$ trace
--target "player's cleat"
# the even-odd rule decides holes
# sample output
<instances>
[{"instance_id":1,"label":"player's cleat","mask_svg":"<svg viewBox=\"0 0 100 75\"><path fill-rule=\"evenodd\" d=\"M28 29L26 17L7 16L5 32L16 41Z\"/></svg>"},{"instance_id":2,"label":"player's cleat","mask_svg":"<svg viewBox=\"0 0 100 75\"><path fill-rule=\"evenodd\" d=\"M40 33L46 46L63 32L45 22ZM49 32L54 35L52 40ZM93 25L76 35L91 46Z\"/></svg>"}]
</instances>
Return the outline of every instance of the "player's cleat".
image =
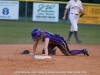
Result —
<instances>
[{"instance_id":1,"label":"player's cleat","mask_svg":"<svg viewBox=\"0 0 100 75\"><path fill-rule=\"evenodd\" d=\"M82 49L84 50L84 53L82 54L89 56L87 49L87 48Z\"/></svg>"},{"instance_id":2,"label":"player's cleat","mask_svg":"<svg viewBox=\"0 0 100 75\"><path fill-rule=\"evenodd\" d=\"M81 43L82 41L81 40L77 40L76 43Z\"/></svg>"},{"instance_id":3,"label":"player's cleat","mask_svg":"<svg viewBox=\"0 0 100 75\"><path fill-rule=\"evenodd\" d=\"M70 43L70 40L66 40L67 43Z\"/></svg>"}]
</instances>

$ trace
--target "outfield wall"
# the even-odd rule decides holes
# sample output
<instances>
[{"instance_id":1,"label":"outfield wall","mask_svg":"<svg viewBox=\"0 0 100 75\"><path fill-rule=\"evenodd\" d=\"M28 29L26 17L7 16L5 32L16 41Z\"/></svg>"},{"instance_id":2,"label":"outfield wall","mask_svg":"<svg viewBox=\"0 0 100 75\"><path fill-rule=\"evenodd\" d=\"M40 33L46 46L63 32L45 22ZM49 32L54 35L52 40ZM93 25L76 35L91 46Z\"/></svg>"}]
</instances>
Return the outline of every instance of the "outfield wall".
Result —
<instances>
[{"instance_id":1,"label":"outfield wall","mask_svg":"<svg viewBox=\"0 0 100 75\"><path fill-rule=\"evenodd\" d=\"M81 18L79 18L79 23L92 24L100 24L100 5L93 5L87 4L83 4L84 12L85 10L85 15Z\"/></svg>"}]
</instances>

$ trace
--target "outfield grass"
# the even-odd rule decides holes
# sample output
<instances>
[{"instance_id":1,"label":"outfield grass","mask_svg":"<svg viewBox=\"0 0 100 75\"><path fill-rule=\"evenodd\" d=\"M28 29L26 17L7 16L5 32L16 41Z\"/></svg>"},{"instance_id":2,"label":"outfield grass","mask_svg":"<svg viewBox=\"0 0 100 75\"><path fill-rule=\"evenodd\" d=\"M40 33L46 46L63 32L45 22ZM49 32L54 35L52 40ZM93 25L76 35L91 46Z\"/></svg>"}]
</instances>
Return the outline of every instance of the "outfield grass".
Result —
<instances>
[{"instance_id":1,"label":"outfield grass","mask_svg":"<svg viewBox=\"0 0 100 75\"><path fill-rule=\"evenodd\" d=\"M59 34L65 38L66 40L67 38L70 27L70 25L65 23L66 22L56 23L51 23L35 22L27 22L11 21L0 21L0 44L24 44L33 43L32 39L31 38L30 32L31 32L33 28L40 28L40 29L49 31L53 33ZM81 25L83 24L79 25L79 30L78 32L80 40L84 41L81 43L83 44L100 44L100 25ZM75 39L74 36L72 36L71 41L72 45L73 44L75 43Z\"/></svg>"}]
</instances>

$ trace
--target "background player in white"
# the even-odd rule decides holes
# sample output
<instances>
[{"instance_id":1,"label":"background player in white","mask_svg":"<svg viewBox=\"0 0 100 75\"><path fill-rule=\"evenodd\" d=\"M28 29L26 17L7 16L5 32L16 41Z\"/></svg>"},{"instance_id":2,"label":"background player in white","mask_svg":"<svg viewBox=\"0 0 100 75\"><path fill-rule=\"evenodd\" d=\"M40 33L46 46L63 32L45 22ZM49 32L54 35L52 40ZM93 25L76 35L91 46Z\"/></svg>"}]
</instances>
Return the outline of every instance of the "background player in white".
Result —
<instances>
[{"instance_id":1,"label":"background player in white","mask_svg":"<svg viewBox=\"0 0 100 75\"><path fill-rule=\"evenodd\" d=\"M76 39L76 43L80 43L83 42L79 40L78 37L78 32L77 34L78 28L77 24L78 22L78 14L80 13L84 14L83 7L82 6L82 2L79 0L70 0L66 6L65 9L64 13L63 20L65 20L67 11L69 10L67 9L70 9L69 16L69 18L71 25L70 31L67 39L67 42L70 42L70 39L73 33L74 33L75 39Z\"/></svg>"}]
</instances>

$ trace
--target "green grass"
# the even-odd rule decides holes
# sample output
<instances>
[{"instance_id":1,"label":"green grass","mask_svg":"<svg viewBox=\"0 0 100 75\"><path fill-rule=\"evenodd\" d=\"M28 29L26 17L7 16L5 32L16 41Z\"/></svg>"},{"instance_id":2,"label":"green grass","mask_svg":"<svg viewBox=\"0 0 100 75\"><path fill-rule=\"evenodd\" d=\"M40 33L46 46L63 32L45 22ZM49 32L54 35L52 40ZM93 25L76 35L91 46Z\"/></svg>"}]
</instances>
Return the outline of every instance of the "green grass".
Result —
<instances>
[{"instance_id":1,"label":"green grass","mask_svg":"<svg viewBox=\"0 0 100 75\"><path fill-rule=\"evenodd\" d=\"M28 22L12 21L0 21L0 44L24 44L33 43L33 39L32 41L30 33L31 32L33 28L40 28L40 29L49 31L53 33L59 34L65 38L66 40L69 32L70 26L70 25L65 23L65 22L56 23L52 23L36 22ZM80 40L84 41L81 43L84 44L100 44L100 25L85 25L79 24L81 25L77 25L79 26L79 30L78 32ZM72 36L71 41L72 45L73 44L75 43L75 39L74 36Z\"/></svg>"}]
</instances>

